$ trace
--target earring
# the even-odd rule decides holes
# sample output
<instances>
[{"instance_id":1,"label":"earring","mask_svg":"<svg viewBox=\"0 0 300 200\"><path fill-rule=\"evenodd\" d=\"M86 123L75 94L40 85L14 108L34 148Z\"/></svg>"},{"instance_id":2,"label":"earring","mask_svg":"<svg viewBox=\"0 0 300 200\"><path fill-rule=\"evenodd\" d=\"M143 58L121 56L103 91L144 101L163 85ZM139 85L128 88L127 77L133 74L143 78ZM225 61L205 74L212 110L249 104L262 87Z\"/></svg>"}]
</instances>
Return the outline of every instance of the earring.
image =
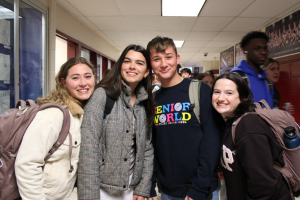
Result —
<instances>
[{"instance_id":1,"label":"earring","mask_svg":"<svg viewBox=\"0 0 300 200\"><path fill-rule=\"evenodd\" d=\"M244 51L245 54L248 54L248 51Z\"/></svg>"}]
</instances>

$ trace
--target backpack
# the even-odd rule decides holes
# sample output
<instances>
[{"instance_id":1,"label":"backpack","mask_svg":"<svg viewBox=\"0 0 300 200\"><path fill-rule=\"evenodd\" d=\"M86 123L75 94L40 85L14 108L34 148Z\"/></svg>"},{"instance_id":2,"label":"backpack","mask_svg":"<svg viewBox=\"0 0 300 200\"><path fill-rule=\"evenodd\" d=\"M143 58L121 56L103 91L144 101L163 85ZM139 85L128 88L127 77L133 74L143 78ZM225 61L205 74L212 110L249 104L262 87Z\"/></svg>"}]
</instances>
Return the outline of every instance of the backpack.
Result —
<instances>
[{"instance_id":1,"label":"backpack","mask_svg":"<svg viewBox=\"0 0 300 200\"><path fill-rule=\"evenodd\" d=\"M236 71L233 73L236 73L240 75L244 80L247 84L250 89L251 89L250 85L250 81L247 74L244 72L240 71ZM265 79L267 85L270 93L272 94L272 85L271 81L270 81L267 79Z\"/></svg>"},{"instance_id":2,"label":"backpack","mask_svg":"<svg viewBox=\"0 0 300 200\"><path fill-rule=\"evenodd\" d=\"M200 90L202 82L201 80L197 80L193 79L190 84L189 87L189 97L191 105L191 109L192 109L199 123L201 124L200 117Z\"/></svg>"},{"instance_id":3,"label":"backpack","mask_svg":"<svg viewBox=\"0 0 300 200\"><path fill-rule=\"evenodd\" d=\"M21 100L16 104L16 108L10 109L4 112L0 117L0 200L12 200L16 199L20 197L16 180L15 174L15 170L14 166L16 157L24 134L31 123L36 116L37 112L51 107L55 107L60 109L63 113L64 119L61 131L57 140L49 151L44 160L48 160L51 155L59 148L66 138L69 133L70 125L70 115L68 109L58 104L52 103L47 103L40 106L36 104L33 100L28 100L25 102ZM69 173L73 171L73 167L70 161L70 169ZM72 147L70 144L70 160L71 162ZM70 139L71 141L71 134Z\"/></svg>"},{"instance_id":4,"label":"backpack","mask_svg":"<svg viewBox=\"0 0 300 200\"><path fill-rule=\"evenodd\" d=\"M289 149L285 147L284 140L284 128L289 127L287 126L292 126L296 127L296 132L299 137L299 130L298 125L295 121L294 117L286 111L277 109L271 109L265 100L261 100L259 103L255 103L256 107L255 112L246 113L235 121L232 125L232 137L234 145L235 143L235 130L241 118L248 114L257 114L266 122L273 132L283 149L283 159L285 164L282 168L278 163L273 163L273 168L279 171L283 175L287 182L291 192L291 196L293 200L294 198L293 192L297 196L299 195L300 187L300 146L295 149ZM264 104L265 108L261 108Z\"/></svg>"}]
</instances>

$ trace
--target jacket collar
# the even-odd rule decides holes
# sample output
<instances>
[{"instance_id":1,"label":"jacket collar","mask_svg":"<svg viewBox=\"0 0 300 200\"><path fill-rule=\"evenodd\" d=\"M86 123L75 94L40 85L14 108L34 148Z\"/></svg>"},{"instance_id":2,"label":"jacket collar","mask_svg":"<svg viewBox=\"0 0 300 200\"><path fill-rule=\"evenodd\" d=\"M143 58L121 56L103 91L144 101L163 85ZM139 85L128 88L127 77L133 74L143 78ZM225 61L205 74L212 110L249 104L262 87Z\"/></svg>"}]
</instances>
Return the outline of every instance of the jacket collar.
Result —
<instances>
[{"instance_id":1,"label":"jacket collar","mask_svg":"<svg viewBox=\"0 0 300 200\"><path fill-rule=\"evenodd\" d=\"M148 97L148 95L145 88L142 85L138 84L138 85L135 91L136 91L137 98L135 104L139 104L138 103L143 101L147 99ZM131 92L131 88L122 80L122 87L121 97L125 100L126 104L130 105Z\"/></svg>"},{"instance_id":2,"label":"jacket collar","mask_svg":"<svg viewBox=\"0 0 300 200\"><path fill-rule=\"evenodd\" d=\"M71 100L70 101L66 103L66 105L73 116L75 115L79 115L80 116L84 114L84 112L81 106L75 102Z\"/></svg>"}]
</instances>

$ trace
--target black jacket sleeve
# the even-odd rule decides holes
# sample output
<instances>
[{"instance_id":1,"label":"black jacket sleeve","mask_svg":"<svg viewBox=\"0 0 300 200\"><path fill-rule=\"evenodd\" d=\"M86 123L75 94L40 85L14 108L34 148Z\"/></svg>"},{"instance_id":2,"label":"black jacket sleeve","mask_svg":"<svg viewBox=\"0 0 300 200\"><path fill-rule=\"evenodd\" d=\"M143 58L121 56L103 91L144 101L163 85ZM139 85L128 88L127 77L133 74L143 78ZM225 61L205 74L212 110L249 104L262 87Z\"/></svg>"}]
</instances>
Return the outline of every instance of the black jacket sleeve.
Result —
<instances>
[{"instance_id":1,"label":"black jacket sleeve","mask_svg":"<svg viewBox=\"0 0 300 200\"><path fill-rule=\"evenodd\" d=\"M219 158L220 133L220 128L217 122L217 118L218 114L212 106L212 92L210 87L206 84L201 84L200 95L200 114L201 128L203 132L203 136L200 147L199 164L197 172L197 177L193 183L191 188L187 195L193 199L205 200L207 194L210 190L212 183L214 169L216 169L218 164Z\"/></svg>"}]
</instances>

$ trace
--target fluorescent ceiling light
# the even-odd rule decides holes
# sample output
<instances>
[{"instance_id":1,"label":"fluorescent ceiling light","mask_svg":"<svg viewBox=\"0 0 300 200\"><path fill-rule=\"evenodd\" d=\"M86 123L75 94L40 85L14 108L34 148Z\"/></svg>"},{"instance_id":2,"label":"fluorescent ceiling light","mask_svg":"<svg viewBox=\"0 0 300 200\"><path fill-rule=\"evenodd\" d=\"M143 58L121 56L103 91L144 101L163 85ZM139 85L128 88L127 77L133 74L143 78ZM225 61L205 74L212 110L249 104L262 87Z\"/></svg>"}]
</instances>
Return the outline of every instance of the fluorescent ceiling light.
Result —
<instances>
[{"instance_id":1,"label":"fluorescent ceiling light","mask_svg":"<svg viewBox=\"0 0 300 200\"><path fill-rule=\"evenodd\" d=\"M174 42L176 47L179 48L181 48L184 42L185 41L177 41L175 40Z\"/></svg>"},{"instance_id":2,"label":"fluorescent ceiling light","mask_svg":"<svg viewBox=\"0 0 300 200\"><path fill-rule=\"evenodd\" d=\"M206 0L162 0L162 16L198 16L199 13Z\"/></svg>"}]
</instances>

